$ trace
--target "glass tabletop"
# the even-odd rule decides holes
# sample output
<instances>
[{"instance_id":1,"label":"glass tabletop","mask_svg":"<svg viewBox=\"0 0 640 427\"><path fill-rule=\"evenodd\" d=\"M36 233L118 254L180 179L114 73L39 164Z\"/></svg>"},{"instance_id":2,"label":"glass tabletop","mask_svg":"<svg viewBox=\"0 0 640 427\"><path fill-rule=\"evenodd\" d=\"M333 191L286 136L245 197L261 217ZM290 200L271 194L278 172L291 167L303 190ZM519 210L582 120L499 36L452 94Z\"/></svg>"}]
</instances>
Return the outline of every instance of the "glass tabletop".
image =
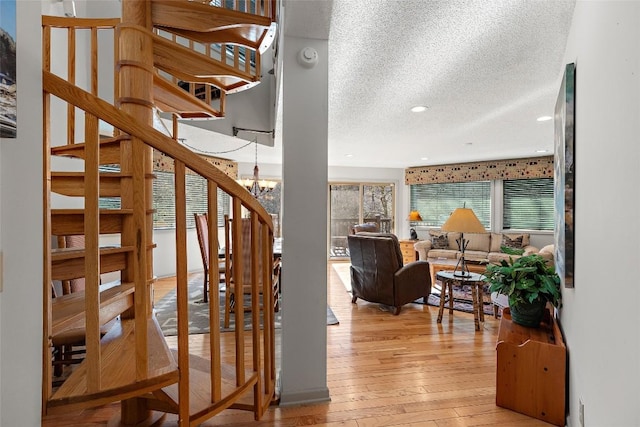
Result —
<instances>
[{"instance_id":1,"label":"glass tabletop","mask_svg":"<svg viewBox=\"0 0 640 427\"><path fill-rule=\"evenodd\" d=\"M485 281L485 276L481 274L475 273L468 273L463 276L459 273L455 273L451 270L452 271L441 271L437 272L436 277L443 279L452 280L456 280L464 282L481 282Z\"/></svg>"}]
</instances>

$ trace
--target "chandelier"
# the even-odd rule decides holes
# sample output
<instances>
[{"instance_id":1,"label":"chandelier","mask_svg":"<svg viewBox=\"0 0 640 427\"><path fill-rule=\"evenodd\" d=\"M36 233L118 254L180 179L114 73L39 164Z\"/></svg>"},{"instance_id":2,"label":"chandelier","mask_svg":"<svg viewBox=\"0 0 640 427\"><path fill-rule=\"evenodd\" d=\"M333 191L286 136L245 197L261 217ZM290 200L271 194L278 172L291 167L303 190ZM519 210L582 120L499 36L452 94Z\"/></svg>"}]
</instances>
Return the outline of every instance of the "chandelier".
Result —
<instances>
[{"instance_id":1,"label":"chandelier","mask_svg":"<svg viewBox=\"0 0 640 427\"><path fill-rule=\"evenodd\" d=\"M253 176L250 178L239 179L237 182L242 185L256 198L265 195L275 188L277 184L276 181L261 179L259 177L259 170L257 160L257 141L258 140L254 141L255 147L255 164L253 172Z\"/></svg>"}]
</instances>

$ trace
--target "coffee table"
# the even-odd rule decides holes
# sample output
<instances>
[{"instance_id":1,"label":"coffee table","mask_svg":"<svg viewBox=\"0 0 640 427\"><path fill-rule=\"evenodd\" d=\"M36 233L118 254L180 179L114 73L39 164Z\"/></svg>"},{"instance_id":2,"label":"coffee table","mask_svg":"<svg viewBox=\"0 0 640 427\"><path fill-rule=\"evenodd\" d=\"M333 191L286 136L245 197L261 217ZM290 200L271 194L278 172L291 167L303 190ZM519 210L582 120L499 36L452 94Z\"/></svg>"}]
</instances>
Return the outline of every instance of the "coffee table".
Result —
<instances>
[{"instance_id":1,"label":"coffee table","mask_svg":"<svg viewBox=\"0 0 640 427\"><path fill-rule=\"evenodd\" d=\"M439 271L436 275L442 282L442 288L440 296L439 315L438 313L437 323L441 323L445 304L446 294L449 293L449 316L453 316L453 285L470 285L472 297L475 328L476 332L480 330L480 322L484 322L483 297L483 287L485 283L485 276L477 273L470 273L466 276L461 276L455 275L453 271Z\"/></svg>"},{"instance_id":2,"label":"coffee table","mask_svg":"<svg viewBox=\"0 0 640 427\"><path fill-rule=\"evenodd\" d=\"M440 271L454 270L458 260L453 258L428 258L429 265L431 278L431 285L433 290L437 278L436 273ZM475 263L467 261L466 264L470 272L474 273L483 274L486 270L486 264Z\"/></svg>"}]
</instances>

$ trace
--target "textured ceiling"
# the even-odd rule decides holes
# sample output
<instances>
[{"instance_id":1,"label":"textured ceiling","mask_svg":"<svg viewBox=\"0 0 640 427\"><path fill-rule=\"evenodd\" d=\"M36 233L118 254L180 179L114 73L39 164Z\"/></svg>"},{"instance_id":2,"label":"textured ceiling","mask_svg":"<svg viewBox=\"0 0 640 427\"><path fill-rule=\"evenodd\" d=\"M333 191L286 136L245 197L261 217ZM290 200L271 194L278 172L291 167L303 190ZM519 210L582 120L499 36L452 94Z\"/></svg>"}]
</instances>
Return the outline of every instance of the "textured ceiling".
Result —
<instances>
[{"instance_id":1,"label":"textured ceiling","mask_svg":"<svg viewBox=\"0 0 640 427\"><path fill-rule=\"evenodd\" d=\"M329 164L345 166L404 167L482 160L539 156L538 150L553 151L553 121L539 122L535 118L545 115L552 116L564 65L562 61L575 1L529 0L448 0L444 1L410 0L336 0L332 2L316 0L288 0L285 4L285 35L314 38L329 38ZM281 142L277 140L275 148L260 148L259 162L279 163ZM422 104L428 107L424 113L412 113L409 108Z\"/></svg>"}]
</instances>

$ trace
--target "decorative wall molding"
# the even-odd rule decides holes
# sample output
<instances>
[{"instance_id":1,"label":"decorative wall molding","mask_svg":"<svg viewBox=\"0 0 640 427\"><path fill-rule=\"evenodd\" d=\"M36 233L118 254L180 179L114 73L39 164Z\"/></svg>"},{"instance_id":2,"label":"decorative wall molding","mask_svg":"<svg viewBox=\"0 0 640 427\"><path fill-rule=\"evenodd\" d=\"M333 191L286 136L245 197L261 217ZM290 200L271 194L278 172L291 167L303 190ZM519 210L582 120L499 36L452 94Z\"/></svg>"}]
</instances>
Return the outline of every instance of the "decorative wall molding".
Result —
<instances>
[{"instance_id":1,"label":"decorative wall molding","mask_svg":"<svg viewBox=\"0 0 640 427\"><path fill-rule=\"evenodd\" d=\"M228 176L234 180L238 178L238 163L230 160L199 154L199 156L219 169ZM170 172L174 172L174 162L172 158L164 154L154 150L153 157L153 167L154 171ZM191 174L195 174L190 170L186 168L186 173Z\"/></svg>"},{"instance_id":2,"label":"decorative wall molding","mask_svg":"<svg viewBox=\"0 0 640 427\"><path fill-rule=\"evenodd\" d=\"M405 185L453 182L462 182L517 179L550 178L554 176L553 156L531 158L477 162L443 165L415 167L405 169Z\"/></svg>"}]
</instances>

